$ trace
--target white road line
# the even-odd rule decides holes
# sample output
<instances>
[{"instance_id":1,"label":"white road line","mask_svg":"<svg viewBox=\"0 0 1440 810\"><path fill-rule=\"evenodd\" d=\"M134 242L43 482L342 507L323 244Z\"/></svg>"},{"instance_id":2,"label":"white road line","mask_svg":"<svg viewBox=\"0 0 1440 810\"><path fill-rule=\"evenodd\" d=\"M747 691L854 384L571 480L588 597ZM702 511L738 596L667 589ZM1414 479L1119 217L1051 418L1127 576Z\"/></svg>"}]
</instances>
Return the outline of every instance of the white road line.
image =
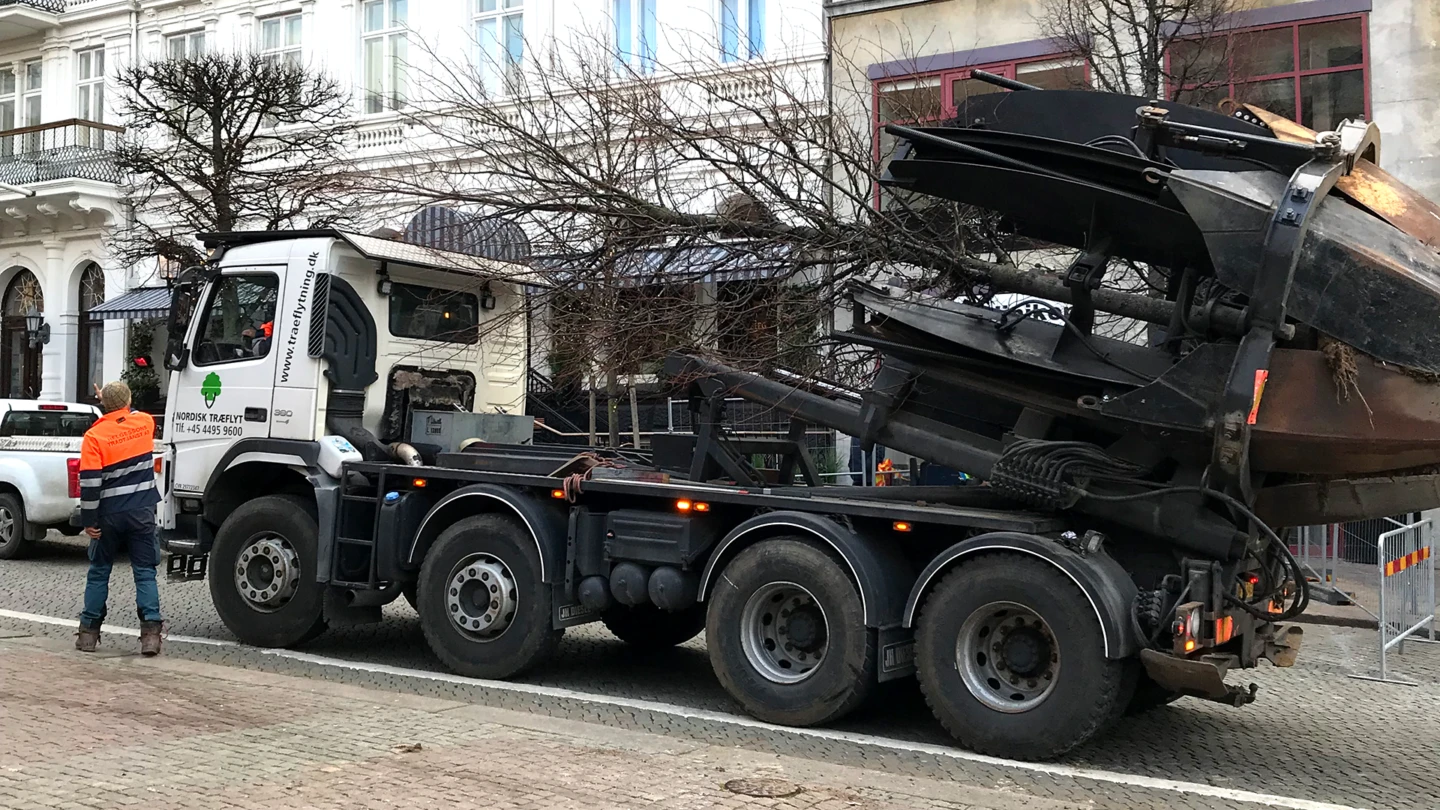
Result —
<instances>
[{"instance_id":1,"label":"white road line","mask_svg":"<svg viewBox=\"0 0 1440 810\"><path fill-rule=\"evenodd\" d=\"M363 663L293 651L250 647L230 641L170 635L166 641L248 649L269 656L338 669L479 687L492 690L598 704L732 726L822 740L869 746L938 758L1015 769L1058 777L1080 779L1159 791L1209 797L1234 802L1244 802L1294 810L1363 810L1356 807L1195 783L1067 765L1010 760L937 745L910 742L866 734L819 729L777 726L747 717L653 701L603 695L555 687L480 679L381 664ZM0 617L58 626L76 626L76 620L10 610L0 608ZM139 630L106 625L105 632L138 637Z\"/></svg>"}]
</instances>

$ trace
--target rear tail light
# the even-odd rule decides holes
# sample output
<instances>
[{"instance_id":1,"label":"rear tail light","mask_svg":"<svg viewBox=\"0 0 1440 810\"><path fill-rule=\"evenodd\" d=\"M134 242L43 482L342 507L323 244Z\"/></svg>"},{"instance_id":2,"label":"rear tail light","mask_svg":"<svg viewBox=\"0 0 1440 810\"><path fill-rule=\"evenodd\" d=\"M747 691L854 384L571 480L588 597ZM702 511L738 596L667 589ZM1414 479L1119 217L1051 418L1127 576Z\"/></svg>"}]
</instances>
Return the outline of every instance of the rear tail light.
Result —
<instances>
[{"instance_id":1,"label":"rear tail light","mask_svg":"<svg viewBox=\"0 0 1440 810\"><path fill-rule=\"evenodd\" d=\"M50 404L40 404L37 409L44 411L64 411L68 410L68 407L64 405Z\"/></svg>"},{"instance_id":2,"label":"rear tail light","mask_svg":"<svg viewBox=\"0 0 1440 810\"><path fill-rule=\"evenodd\" d=\"M1202 615L1203 605L1199 602L1192 602L1176 607L1174 629L1175 649L1178 654L1187 654L1196 650L1201 644Z\"/></svg>"},{"instance_id":3,"label":"rear tail light","mask_svg":"<svg viewBox=\"0 0 1440 810\"><path fill-rule=\"evenodd\" d=\"M67 473L68 497L73 498L79 498L81 494L80 491L80 458L67 458Z\"/></svg>"}]
</instances>

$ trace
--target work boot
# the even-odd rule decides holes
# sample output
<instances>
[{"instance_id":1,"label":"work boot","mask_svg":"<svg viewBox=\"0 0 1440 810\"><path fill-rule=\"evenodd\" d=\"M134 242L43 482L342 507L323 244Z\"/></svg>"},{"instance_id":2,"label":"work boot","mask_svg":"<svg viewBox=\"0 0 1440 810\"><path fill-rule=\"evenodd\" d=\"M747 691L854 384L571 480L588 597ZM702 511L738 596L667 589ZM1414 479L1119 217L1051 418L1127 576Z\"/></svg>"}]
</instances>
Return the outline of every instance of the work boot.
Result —
<instances>
[{"instance_id":1,"label":"work boot","mask_svg":"<svg viewBox=\"0 0 1440 810\"><path fill-rule=\"evenodd\" d=\"M148 657L157 655L161 652L162 644L162 622L148 622L141 622L140 637L141 654Z\"/></svg>"},{"instance_id":2,"label":"work boot","mask_svg":"<svg viewBox=\"0 0 1440 810\"><path fill-rule=\"evenodd\" d=\"M76 650L83 652L95 652L97 648L100 637L100 631L99 627L90 628L80 625L78 629L76 640Z\"/></svg>"}]
</instances>

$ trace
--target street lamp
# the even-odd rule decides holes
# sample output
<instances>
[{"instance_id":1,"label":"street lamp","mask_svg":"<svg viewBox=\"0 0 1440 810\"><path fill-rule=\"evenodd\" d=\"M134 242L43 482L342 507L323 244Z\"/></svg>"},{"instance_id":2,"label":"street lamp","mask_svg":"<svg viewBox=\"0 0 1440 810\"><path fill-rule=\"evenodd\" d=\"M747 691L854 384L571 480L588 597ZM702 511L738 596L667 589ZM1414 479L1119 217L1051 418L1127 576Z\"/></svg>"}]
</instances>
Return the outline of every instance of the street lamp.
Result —
<instances>
[{"instance_id":1,"label":"street lamp","mask_svg":"<svg viewBox=\"0 0 1440 810\"><path fill-rule=\"evenodd\" d=\"M31 349L37 349L41 346L48 344L50 337L50 325L44 322L43 314L36 309L32 307L25 314L26 335Z\"/></svg>"}]
</instances>

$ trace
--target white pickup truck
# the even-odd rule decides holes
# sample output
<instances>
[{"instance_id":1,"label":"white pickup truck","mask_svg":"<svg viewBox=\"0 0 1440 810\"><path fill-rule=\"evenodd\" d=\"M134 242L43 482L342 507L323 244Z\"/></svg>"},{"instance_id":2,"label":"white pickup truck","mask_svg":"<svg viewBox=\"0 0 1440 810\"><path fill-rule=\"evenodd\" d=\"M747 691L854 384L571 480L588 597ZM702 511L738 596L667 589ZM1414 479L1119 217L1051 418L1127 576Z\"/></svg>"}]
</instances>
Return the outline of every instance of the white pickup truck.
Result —
<instances>
[{"instance_id":1,"label":"white pickup truck","mask_svg":"<svg viewBox=\"0 0 1440 810\"><path fill-rule=\"evenodd\" d=\"M0 400L0 559L13 559L23 554L27 544L40 539L52 527L72 536L78 533L79 487L79 460L83 435L101 414L93 405L27 400Z\"/></svg>"}]
</instances>

